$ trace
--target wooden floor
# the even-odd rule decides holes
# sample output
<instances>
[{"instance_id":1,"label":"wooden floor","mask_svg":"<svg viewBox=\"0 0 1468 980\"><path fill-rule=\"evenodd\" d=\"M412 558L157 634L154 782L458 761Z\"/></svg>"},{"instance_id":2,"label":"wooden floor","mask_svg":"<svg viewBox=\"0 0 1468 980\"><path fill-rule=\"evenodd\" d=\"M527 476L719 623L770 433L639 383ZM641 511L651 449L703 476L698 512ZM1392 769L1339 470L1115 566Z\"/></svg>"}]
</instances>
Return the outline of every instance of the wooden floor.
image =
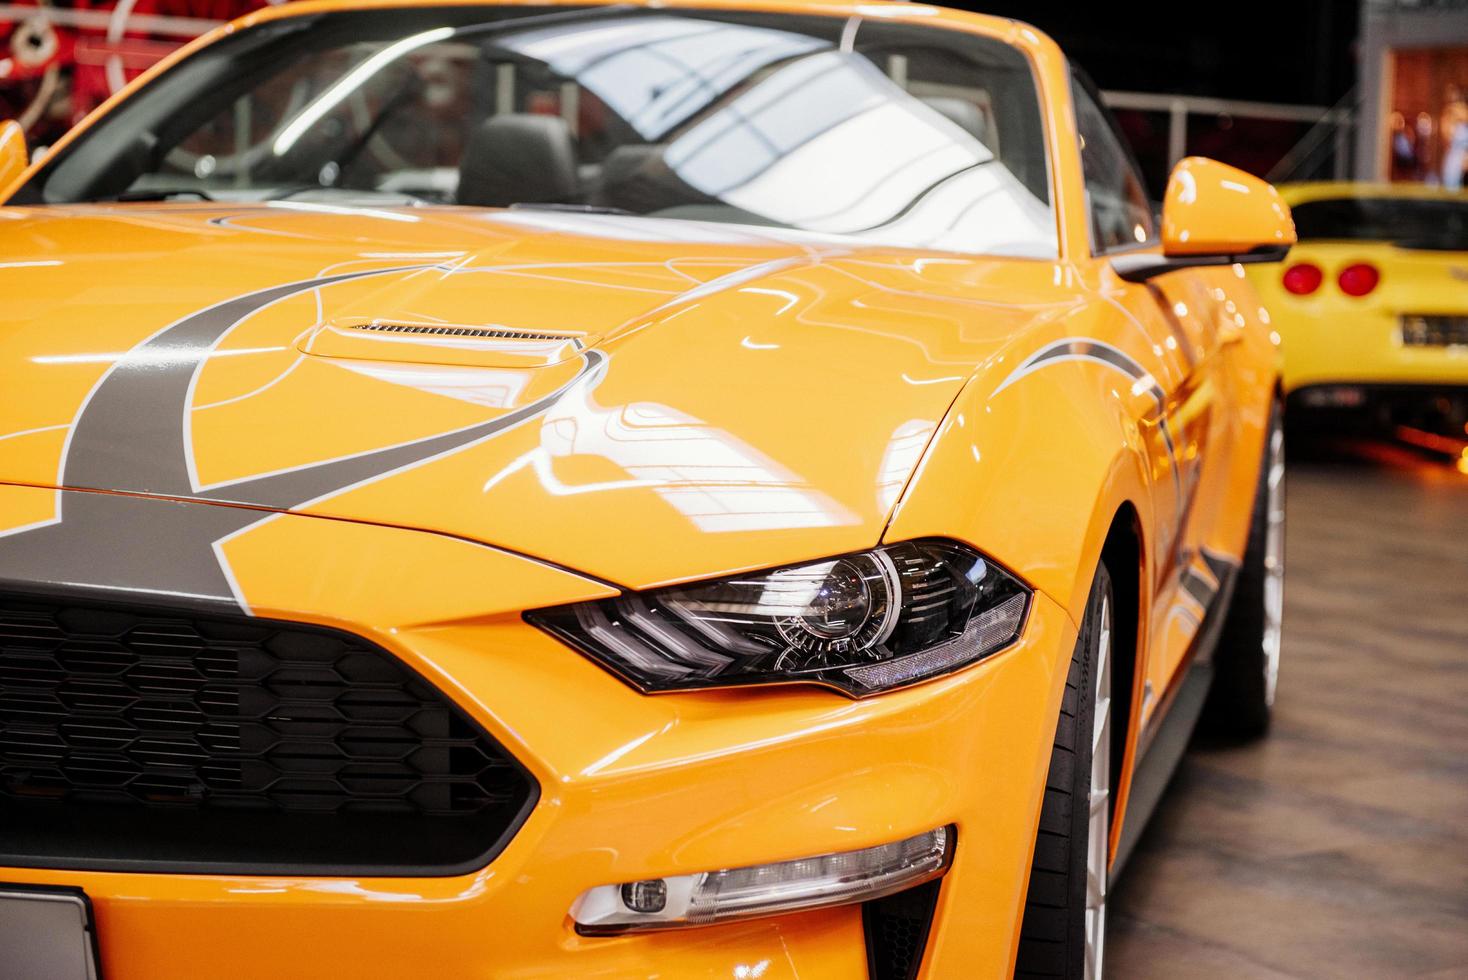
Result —
<instances>
[{"instance_id":1,"label":"wooden floor","mask_svg":"<svg viewBox=\"0 0 1468 980\"><path fill-rule=\"evenodd\" d=\"M1304 465L1289 469L1286 625L1275 728L1266 741L1242 747L1193 745L1112 898L1106 973L1116 978L1468 977L1468 478L1450 467L1405 461L1382 449L1386 461Z\"/></svg>"}]
</instances>

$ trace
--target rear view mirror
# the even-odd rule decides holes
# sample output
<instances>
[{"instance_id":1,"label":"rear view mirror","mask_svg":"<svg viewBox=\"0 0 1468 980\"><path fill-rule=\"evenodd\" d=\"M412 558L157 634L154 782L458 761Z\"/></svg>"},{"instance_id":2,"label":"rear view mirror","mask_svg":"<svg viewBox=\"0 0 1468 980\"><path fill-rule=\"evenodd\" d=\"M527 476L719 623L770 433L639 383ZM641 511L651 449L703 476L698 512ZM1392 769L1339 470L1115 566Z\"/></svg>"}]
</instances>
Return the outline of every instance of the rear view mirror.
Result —
<instances>
[{"instance_id":1,"label":"rear view mirror","mask_svg":"<svg viewBox=\"0 0 1468 980\"><path fill-rule=\"evenodd\" d=\"M0 192L6 190L26 169L29 163L29 157L24 131L18 122L11 120L0 121Z\"/></svg>"},{"instance_id":2,"label":"rear view mirror","mask_svg":"<svg viewBox=\"0 0 1468 980\"><path fill-rule=\"evenodd\" d=\"M1240 170L1199 156L1181 160L1172 172L1164 198L1162 220L1162 255L1135 253L1114 258L1113 269L1125 280L1138 282L1179 268L1281 261L1297 239L1289 207L1270 184Z\"/></svg>"}]
</instances>

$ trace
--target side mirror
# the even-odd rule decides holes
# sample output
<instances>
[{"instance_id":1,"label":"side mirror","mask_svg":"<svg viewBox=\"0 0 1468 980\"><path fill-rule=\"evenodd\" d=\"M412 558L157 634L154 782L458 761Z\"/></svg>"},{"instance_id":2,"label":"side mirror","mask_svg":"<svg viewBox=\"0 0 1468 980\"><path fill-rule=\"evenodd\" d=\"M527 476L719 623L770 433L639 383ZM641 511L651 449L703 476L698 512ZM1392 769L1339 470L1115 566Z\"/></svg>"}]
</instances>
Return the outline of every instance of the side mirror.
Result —
<instances>
[{"instance_id":1,"label":"side mirror","mask_svg":"<svg viewBox=\"0 0 1468 980\"><path fill-rule=\"evenodd\" d=\"M1297 238L1289 207L1270 184L1240 170L1206 158L1192 157L1180 161L1172 172L1164 198L1162 220L1162 255L1137 253L1115 257L1111 266L1126 281L1139 282L1182 268L1273 262L1282 260Z\"/></svg>"},{"instance_id":2,"label":"side mirror","mask_svg":"<svg viewBox=\"0 0 1468 980\"><path fill-rule=\"evenodd\" d=\"M29 159L24 130L16 120L6 120L0 123L0 192L5 191L26 169L29 163Z\"/></svg>"}]
</instances>

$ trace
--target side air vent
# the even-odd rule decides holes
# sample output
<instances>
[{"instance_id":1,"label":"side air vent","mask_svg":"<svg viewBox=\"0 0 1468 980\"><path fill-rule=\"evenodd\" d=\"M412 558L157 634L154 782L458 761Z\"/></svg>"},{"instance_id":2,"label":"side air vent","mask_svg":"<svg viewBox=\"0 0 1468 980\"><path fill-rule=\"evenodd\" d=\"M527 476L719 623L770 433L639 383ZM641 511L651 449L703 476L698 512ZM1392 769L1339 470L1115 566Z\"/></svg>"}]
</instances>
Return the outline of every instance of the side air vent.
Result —
<instances>
[{"instance_id":1,"label":"side air vent","mask_svg":"<svg viewBox=\"0 0 1468 980\"><path fill-rule=\"evenodd\" d=\"M568 335L483 327L447 326L374 322L352 326L352 330L413 335L465 337L488 339L560 342L574 342L575 338Z\"/></svg>"},{"instance_id":2,"label":"side air vent","mask_svg":"<svg viewBox=\"0 0 1468 980\"><path fill-rule=\"evenodd\" d=\"M867 947L869 980L915 980L921 966L941 885L940 879L862 905Z\"/></svg>"}]
</instances>

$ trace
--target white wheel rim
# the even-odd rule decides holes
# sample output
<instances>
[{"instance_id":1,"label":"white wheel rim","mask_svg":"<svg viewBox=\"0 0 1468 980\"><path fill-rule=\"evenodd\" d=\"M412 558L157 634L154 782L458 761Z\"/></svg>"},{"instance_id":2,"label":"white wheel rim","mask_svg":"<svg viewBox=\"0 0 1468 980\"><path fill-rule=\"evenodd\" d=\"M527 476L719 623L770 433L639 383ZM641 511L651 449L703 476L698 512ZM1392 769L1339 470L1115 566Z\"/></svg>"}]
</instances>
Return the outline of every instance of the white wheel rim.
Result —
<instances>
[{"instance_id":1,"label":"white wheel rim","mask_svg":"<svg viewBox=\"0 0 1468 980\"><path fill-rule=\"evenodd\" d=\"M1093 695L1092 758L1090 786L1088 798L1089 813L1085 926L1085 977L1090 980L1101 977L1104 951L1110 827L1109 808L1111 726L1111 670L1110 651L1112 632L1112 618L1110 596L1104 596L1101 604L1095 688Z\"/></svg>"},{"instance_id":2,"label":"white wheel rim","mask_svg":"<svg viewBox=\"0 0 1468 980\"><path fill-rule=\"evenodd\" d=\"M1285 466L1283 426L1277 419L1270 431L1266 481L1266 526L1264 564L1264 625L1263 636L1265 705L1273 707L1277 683L1281 649L1284 584L1284 524L1285 520L1284 483Z\"/></svg>"}]
</instances>

